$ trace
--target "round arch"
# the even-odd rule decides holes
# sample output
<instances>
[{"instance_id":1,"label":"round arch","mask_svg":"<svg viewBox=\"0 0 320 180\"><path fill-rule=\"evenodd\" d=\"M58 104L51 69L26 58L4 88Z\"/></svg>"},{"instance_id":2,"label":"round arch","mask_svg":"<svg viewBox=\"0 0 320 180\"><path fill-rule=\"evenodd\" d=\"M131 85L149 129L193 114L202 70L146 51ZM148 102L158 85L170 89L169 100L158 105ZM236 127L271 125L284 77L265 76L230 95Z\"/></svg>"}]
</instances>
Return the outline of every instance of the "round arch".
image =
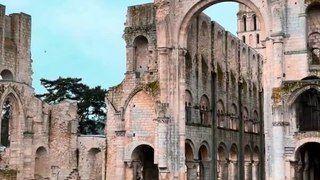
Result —
<instances>
[{"instance_id":1,"label":"round arch","mask_svg":"<svg viewBox=\"0 0 320 180\"><path fill-rule=\"evenodd\" d=\"M195 150L193 142L191 140L187 139L185 142L185 151L186 161L193 161L191 160L195 159L194 154Z\"/></svg>"},{"instance_id":2,"label":"round arch","mask_svg":"<svg viewBox=\"0 0 320 180\"><path fill-rule=\"evenodd\" d=\"M134 150L139 146L144 145L149 146L154 149L154 146L151 144L145 141L137 141L133 142L129 144L125 147L124 160L124 161L128 162L131 161L131 157L133 153Z\"/></svg>"},{"instance_id":3,"label":"round arch","mask_svg":"<svg viewBox=\"0 0 320 180\"><path fill-rule=\"evenodd\" d=\"M205 160L205 161L210 160L210 151L209 144L205 141L204 141L200 144L199 148L198 153L199 151L198 156L199 156L198 159Z\"/></svg>"},{"instance_id":4,"label":"round arch","mask_svg":"<svg viewBox=\"0 0 320 180\"><path fill-rule=\"evenodd\" d=\"M261 24L261 27L262 37L265 37L266 31L266 27L265 22L266 22L259 9L252 1L253 0L209 0L205 1L198 1L192 5L184 15L181 23L178 30L178 39L179 47L182 48L186 48L187 46L187 42L188 28L191 21L193 17L197 15L204 10L209 7L215 4L223 2L237 2L241 4L243 4L247 6L255 12L257 17L258 17Z\"/></svg>"}]
</instances>

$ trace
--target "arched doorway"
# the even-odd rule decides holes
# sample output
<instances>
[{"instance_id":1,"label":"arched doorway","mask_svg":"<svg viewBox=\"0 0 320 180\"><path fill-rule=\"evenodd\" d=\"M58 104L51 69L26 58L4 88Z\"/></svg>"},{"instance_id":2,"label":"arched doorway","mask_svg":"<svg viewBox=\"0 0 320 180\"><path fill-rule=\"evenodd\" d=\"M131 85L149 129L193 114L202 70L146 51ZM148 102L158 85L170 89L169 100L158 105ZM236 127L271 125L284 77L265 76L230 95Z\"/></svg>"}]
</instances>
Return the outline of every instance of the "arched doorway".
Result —
<instances>
[{"instance_id":1,"label":"arched doorway","mask_svg":"<svg viewBox=\"0 0 320 180\"><path fill-rule=\"evenodd\" d=\"M154 164L154 149L148 145L141 145L137 147L136 147L132 154L133 168L133 180L158 180L159 176L158 168L157 164Z\"/></svg>"},{"instance_id":2,"label":"arched doorway","mask_svg":"<svg viewBox=\"0 0 320 180\"><path fill-rule=\"evenodd\" d=\"M297 162L296 175L297 179L302 180L320 180L320 143L310 142L303 145L297 150L296 154Z\"/></svg>"}]
</instances>

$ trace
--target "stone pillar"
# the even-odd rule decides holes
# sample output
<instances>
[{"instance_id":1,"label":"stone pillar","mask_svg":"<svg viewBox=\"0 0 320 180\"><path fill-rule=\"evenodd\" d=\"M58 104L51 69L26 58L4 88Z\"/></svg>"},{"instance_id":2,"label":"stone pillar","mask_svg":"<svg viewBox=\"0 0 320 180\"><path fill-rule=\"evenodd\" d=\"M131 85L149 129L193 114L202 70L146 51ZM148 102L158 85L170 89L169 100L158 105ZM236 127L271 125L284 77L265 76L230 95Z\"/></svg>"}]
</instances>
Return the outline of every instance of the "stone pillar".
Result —
<instances>
[{"instance_id":1,"label":"stone pillar","mask_svg":"<svg viewBox=\"0 0 320 180\"><path fill-rule=\"evenodd\" d=\"M117 151L115 156L117 157L115 164L115 173L117 178L123 177L125 180L125 165L123 160L124 158L124 140L126 132L127 131L121 130L115 132L117 137L116 136L116 141L115 143Z\"/></svg>"},{"instance_id":2,"label":"stone pillar","mask_svg":"<svg viewBox=\"0 0 320 180\"><path fill-rule=\"evenodd\" d=\"M198 164L197 162L189 161L190 162L186 162L187 170L187 178L184 179L191 180L196 180L197 178L197 168Z\"/></svg>"},{"instance_id":3,"label":"stone pillar","mask_svg":"<svg viewBox=\"0 0 320 180\"><path fill-rule=\"evenodd\" d=\"M272 123L273 127L272 146L273 157L272 161L273 169L272 168L273 175L273 179L280 180L284 180L285 178L285 169L284 150L284 127L286 123L281 121L281 110L277 109L274 109L274 112L273 117L274 121Z\"/></svg>"},{"instance_id":4,"label":"stone pillar","mask_svg":"<svg viewBox=\"0 0 320 180\"><path fill-rule=\"evenodd\" d=\"M133 178L133 162L131 161L127 162L126 163L126 178L132 180Z\"/></svg>"},{"instance_id":5,"label":"stone pillar","mask_svg":"<svg viewBox=\"0 0 320 180\"><path fill-rule=\"evenodd\" d=\"M223 176L222 180L228 179L229 178L228 169L228 168L230 164L228 161L224 161L223 167L224 165L223 172Z\"/></svg>"},{"instance_id":6,"label":"stone pillar","mask_svg":"<svg viewBox=\"0 0 320 180\"><path fill-rule=\"evenodd\" d=\"M210 172L211 170L210 165L210 161L201 161L203 167L203 171L204 171L202 175L203 175L202 179L200 180L210 180L212 179L211 175L212 176Z\"/></svg>"},{"instance_id":7,"label":"stone pillar","mask_svg":"<svg viewBox=\"0 0 320 180\"><path fill-rule=\"evenodd\" d=\"M273 38L273 54L274 54L273 58L272 62L273 60L272 66L273 66L272 70L273 74L271 76L273 77L274 81L272 84L273 84L273 87L280 87L280 86L285 74L284 69L285 71L284 54L283 38L282 36L278 36Z\"/></svg>"},{"instance_id":8,"label":"stone pillar","mask_svg":"<svg viewBox=\"0 0 320 180\"><path fill-rule=\"evenodd\" d=\"M259 173L260 175L259 170L259 162L256 161L252 163L252 180L259 180Z\"/></svg>"},{"instance_id":9,"label":"stone pillar","mask_svg":"<svg viewBox=\"0 0 320 180\"><path fill-rule=\"evenodd\" d=\"M238 170L237 172L238 166L238 165L237 161L230 161L229 166L229 175L228 179L231 180L237 180L238 176Z\"/></svg>"},{"instance_id":10,"label":"stone pillar","mask_svg":"<svg viewBox=\"0 0 320 180\"><path fill-rule=\"evenodd\" d=\"M245 180L252 180L252 163L250 162L246 162L244 163L245 169L244 167L245 173L244 171L245 176Z\"/></svg>"},{"instance_id":11,"label":"stone pillar","mask_svg":"<svg viewBox=\"0 0 320 180\"><path fill-rule=\"evenodd\" d=\"M33 133L31 132L24 132L24 136L23 143L24 148L22 149L23 153L23 173L19 173L18 175L23 175L23 178L29 179L33 179L32 178L34 174L34 164L35 158L34 160L32 145Z\"/></svg>"}]
</instances>

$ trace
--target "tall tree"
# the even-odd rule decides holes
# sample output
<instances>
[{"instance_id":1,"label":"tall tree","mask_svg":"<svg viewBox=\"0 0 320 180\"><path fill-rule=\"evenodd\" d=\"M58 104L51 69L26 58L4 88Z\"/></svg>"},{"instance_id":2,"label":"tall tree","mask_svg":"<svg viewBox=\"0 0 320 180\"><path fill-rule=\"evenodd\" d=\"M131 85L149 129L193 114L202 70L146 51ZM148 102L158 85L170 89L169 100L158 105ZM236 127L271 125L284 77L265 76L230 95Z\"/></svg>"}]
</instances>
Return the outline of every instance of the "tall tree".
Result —
<instances>
[{"instance_id":1,"label":"tall tree","mask_svg":"<svg viewBox=\"0 0 320 180\"><path fill-rule=\"evenodd\" d=\"M59 77L58 79L54 80L41 79L41 84L47 89L47 93L37 95L37 97L50 104L55 104L67 99L73 100L77 101L78 109L77 113L78 113L80 121L79 122L79 133L84 134L102 134L105 125L106 113L105 95L107 91L99 86L92 88L82 83L81 82L81 78L65 78Z\"/></svg>"}]
</instances>

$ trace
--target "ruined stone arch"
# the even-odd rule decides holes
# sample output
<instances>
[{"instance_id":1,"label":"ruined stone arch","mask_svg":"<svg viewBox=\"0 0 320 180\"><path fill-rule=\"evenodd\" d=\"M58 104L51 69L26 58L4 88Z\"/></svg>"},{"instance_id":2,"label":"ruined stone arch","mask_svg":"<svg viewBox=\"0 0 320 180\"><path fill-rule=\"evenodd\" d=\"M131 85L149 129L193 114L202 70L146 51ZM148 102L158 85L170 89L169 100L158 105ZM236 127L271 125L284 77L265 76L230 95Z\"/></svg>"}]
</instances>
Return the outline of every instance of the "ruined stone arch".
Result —
<instances>
[{"instance_id":1,"label":"ruined stone arch","mask_svg":"<svg viewBox=\"0 0 320 180\"><path fill-rule=\"evenodd\" d=\"M155 125L156 121L154 121L157 117L156 107L156 103L148 93L144 90L142 90L133 95L124 108L125 129L130 130L133 134L132 133L133 136L141 134L145 134L142 136L148 136L149 141L152 142L154 141L154 138L153 138L156 126Z\"/></svg>"},{"instance_id":2,"label":"ruined stone arch","mask_svg":"<svg viewBox=\"0 0 320 180\"><path fill-rule=\"evenodd\" d=\"M49 155L47 150L48 149L43 146L41 146L37 148L35 154L35 161L34 174L34 178L36 179L40 179L49 178L50 176L50 160Z\"/></svg>"},{"instance_id":3,"label":"ruined stone arch","mask_svg":"<svg viewBox=\"0 0 320 180\"><path fill-rule=\"evenodd\" d=\"M179 47L183 48L187 47L188 28L192 18L207 8L217 3L224 2L226 2L226 0L222 1L218 0L198 1L194 0L193 3L191 2L189 7L185 7L188 9L187 10L183 15L182 20L180 26L179 24L178 32L174 33L178 35L178 39ZM268 27L263 17L264 17L257 6L255 4L254 0L232 0L235 2L246 5L248 7L255 12L261 23L262 38L263 37L264 37L266 32L266 28L264 27Z\"/></svg>"},{"instance_id":4,"label":"ruined stone arch","mask_svg":"<svg viewBox=\"0 0 320 180\"><path fill-rule=\"evenodd\" d=\"M1 136L0 139L4 138L3 140L7 139L8 143L7 147L10 146L10 142L13 141L19 141L19 139L23 139L23 133L27 131L31 132L32 128L32 122L27 123L27 119L25 116L25 111L22 105L21 101L19 97L14 90L10 86L3 94L1 98L0 104L2 108L7 104L9 103L11 107L10 118L7 122L8 123L7 125L3 124L3 113L1 113L1 126L5 129L0 129ZM29 124L29 127L26 127L26 124ZM32 121L31 117L29 120ZM6 133L3 131L7 131ZM6 136L7 138L3 137Z\"/></svg>"}]
</instances>

